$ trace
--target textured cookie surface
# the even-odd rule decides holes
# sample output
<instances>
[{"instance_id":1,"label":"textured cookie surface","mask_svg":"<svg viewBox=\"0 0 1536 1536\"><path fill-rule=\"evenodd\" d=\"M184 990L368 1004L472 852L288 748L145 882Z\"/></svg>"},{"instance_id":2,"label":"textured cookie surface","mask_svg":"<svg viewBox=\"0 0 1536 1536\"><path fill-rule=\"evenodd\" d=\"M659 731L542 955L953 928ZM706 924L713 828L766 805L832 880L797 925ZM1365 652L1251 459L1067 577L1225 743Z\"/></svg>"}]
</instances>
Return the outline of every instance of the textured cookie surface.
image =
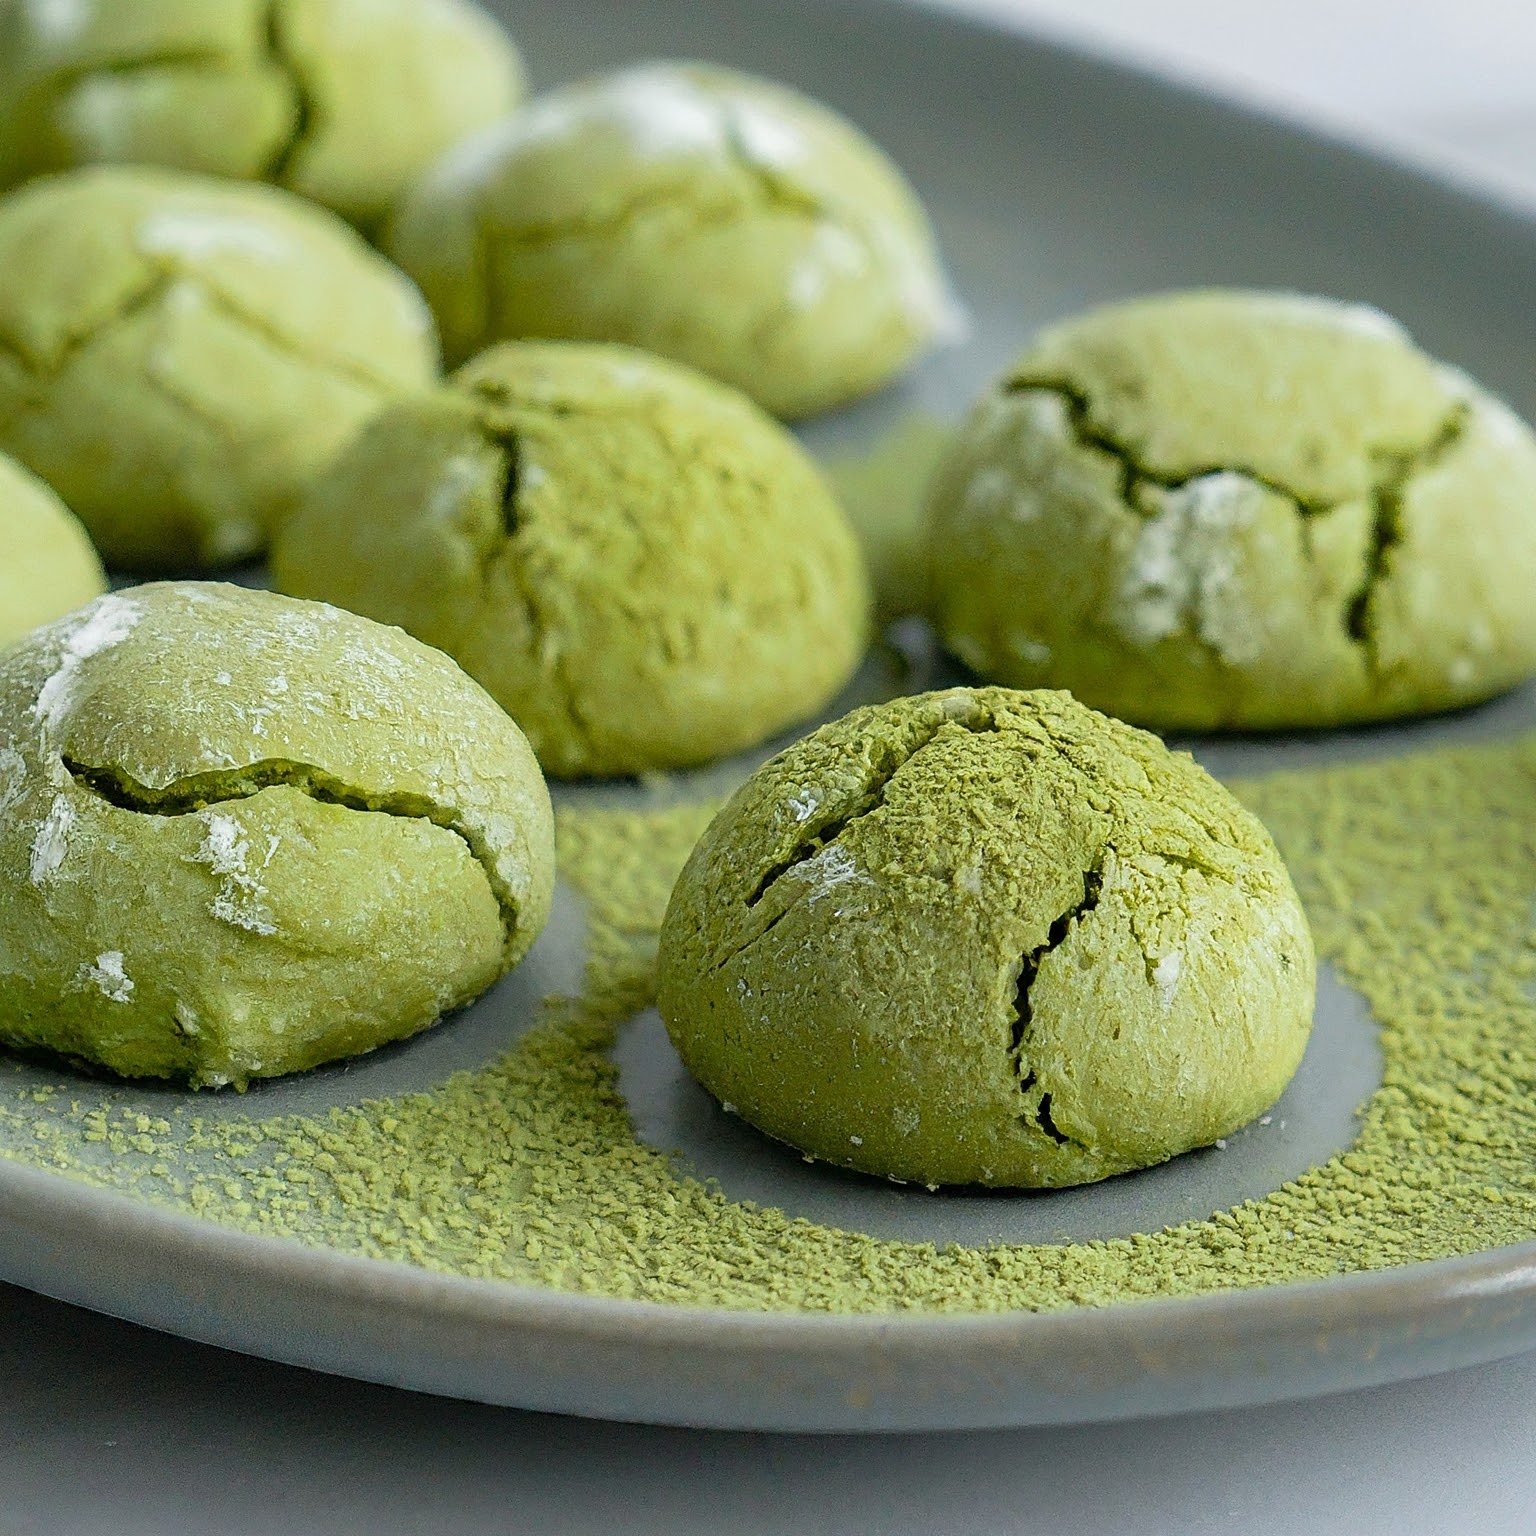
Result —
<instances>
[{"instance_id":1,"label":"textured cookie surface","mask_svg":"<svg viewBox=\"0 0 1536 1536\"><path fill-rule=\"evenodd\" d=\"M547 771L563 775L627 773L695 764L751 746L824 706L857 667L869 630L869 594L857 543L816 468L788 433L740 394L682 367L624 347L555 342L505 344L472 361L443 389L386 410L317 482L274 548L274 576L281 590L338 604L400 626L454 656L523 725Z\"/></svg>"},{"instance_id":2,"label":"textured cookie surface","mask_svg":"<svg viewBox=\"0 0 1536 1536\"><path fill-rule=\"evenodd\" d=\"M182 571L228 565L263 548L270 525L318 469L381 403L434 378L438 353L429 314L415 288L333 215L276 189L166 171L112 167L83 170L34 182L0 203L0 445L52 485L86 525L109 564L135 569Z\"/></svg>"},{"instance_id":3,"label":"textured cookie surface","mask_svg":"<svg viewBox=\"0 0 1536 1536\"><path fill-rule=\"evenodd\" d=\"M1207 1144L1254 1117L1276 1098L1298 1065L1311 1027L1316 967L1307 923L1277 850L1259 822L1190 759L1060 693L954 689L857 710L799 742L761 768L718 815L694 851L674 892L659 939L659 1008L682 1059L708 1090L761 1129L817 1158L871 1173L933 1185L1059 1186L1096 1180Z\"/></svg>"},{"instance_id":4,"label":"textured cookie surface","mask_svg":"<svg viewBox=\"0 0 1536 1536\"><path fill-rule=\"evenodd\" d=\"M459 139L510 112L523 95L522 69L515 48L491 17L467 0L0 0L0 173L13 179L93 163L149 163L224 176L272 181L327 206L365 227L376 225L431 162Z\"/></svg>"},{"instance_id":5,"label":"textured cookie surface","mask_svg":"<svg viewBox=\"0 0 1536 1536\"><path fill-rule=\"evenodd\" d=\"M105 591L106 580L100 561L81 524L45 484L0 453L0 650L39 624L52 620Z\"/></svg>"},{"instance_id":6,"label":"textured cookie surface","mask_svg":"<svg viewBox=\"0 0 1536 1536\"><path fill-rule=\"evenodd\" d=\"M890 160L842 118L785 88L719 68L657 63L566 87L448 153L404 203L385 248L420 282L439 319L450 358L462 358L497 339L534 336L627 342L678 359L737 386L779 415L798 416L857 397L891 379L953 321L926 214Z\"/></svg>"},{"instance_id":7,"label":"textured cookie surface","mask_svg":"<svg viewBox=\"0 0 1536 1536\"><path fill-rule=\"evenodd\" d=\"M127 1076L165 1076L210 1086L291 1072L412 1034L475 996L523 956L547 918L553 883L552 816L542 777L520 731L450 660L402 634L341 611L233 587L191 583L151 585L100 598L0 656L0 1041L99 1063Z\"/></svg>"},{"instance_id":8,"label":"textured cookie surface","mask_svg":"<svg viewBox=\"0 0 1536 1536\"><path fill-rule=\"evenodd\" d=\"M984 676L1009 685L1067 687L1090 704L1146 725L1182 729L1311 726L1440 710L1484 698L1536 672L1536 438L1501 402L1416 348L1399 326L1375 310L1296 295L1211 291L1160 296L1101 309L1047 331L978 406L950 453L931 494L927 523L937 620L950 647Z\"/></svg>"}]
</instances>

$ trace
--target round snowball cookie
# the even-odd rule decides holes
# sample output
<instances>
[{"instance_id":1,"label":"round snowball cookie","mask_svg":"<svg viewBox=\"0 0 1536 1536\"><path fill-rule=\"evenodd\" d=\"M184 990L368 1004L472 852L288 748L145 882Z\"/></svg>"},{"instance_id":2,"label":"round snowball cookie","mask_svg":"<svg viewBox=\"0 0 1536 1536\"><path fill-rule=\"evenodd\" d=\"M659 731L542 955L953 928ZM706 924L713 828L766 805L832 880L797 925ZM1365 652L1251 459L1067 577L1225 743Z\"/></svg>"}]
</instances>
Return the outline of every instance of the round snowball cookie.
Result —
<instances>
[{"instance_id":1,"label":"round snowball cookie","mask_svg":"<svg viewBox=\"0 0 1536 1536\"><path fill-rule=\"evenodd\" d=\"M724 806L694 851L672 896L659 939L659 1008L683 1062L710 1092L768 1134L830 1163L920 1184L1041 1187L1077 1184L1156 1163L1234 1131L1274 1101L1298 1066L1311 1028L1316 968L1307 923L1280 857L1262 825L1188 757L1059 693L954 689L856 710L774 757Z\"/></svg>"},{"instance_id":2,"label":"round snowball cookie","mask_svg":"<svg viewBox=\"0 0 1536 1536\"><path fill-rule=\"evenodd\" d=\"M273 576L281 591L327 600L400 626L452 655L522 724L547 772L563 776L624 774L698 764L749 747L819 710L850 679L868 642L871 598L857 542L818 470L791 436L743 396L688 369L628 348L571 342L507 343L476 358L444 388L383 412L319 479L274 546Z\"/></svg>"},{"instance_id":3,"label":"round snowball cookie","mask_svg":"<svg viewBox=\"0 0 1536 1536\"><path fill-rule=\"evenodd\" d=\"M101 563L84 529L48 486L7 458L0 454L0 649L39 625L56 618L105 591L107 583Z\"/></svg>"},{"instance_id":4,"label":"round snowball cookie","mask_svg":"<svg viewBox=\"0 0 1536 1536\"><path fill-rule=\"evenodd\" d=\"M523 72L517 52L499 24L468 0L0 0L0 140L10 141L0 163L13 178L94 163L137 162L278 183L370 229L379 223L414 181L452 144L509 113L523 97Z\"/></svg>"},{"instance_id":5,"label":"round snowball cookie","mask_svg":"<svg viewBox=\"0 0 1536 1536\"><path fill-rule=\"evenodd\" d=\"M797 417L859 397L891 380L952 324L954 313L925 213L899 172L877 148L840 117L786 88L719 68L656 63L568 86L448 153L403 204L385 247L422 285L440 322L450 358L463 358L492 341L525 336L628 342L690 364L742 389L779 416Z\"/></svg>"},{"instance_id":6,"label":"round snowball cookie","mask_svg":"<svg viewBox=\"0 0 1536 1536\"><path fill-rule=\"evenodd\" d=\"M524 737L492 700L447 658L398 632L331 608L234 587L189 583L151 585L104 597L30 636L0 658L0 1042L99 1064L125 1076L169 1077L208 1087L289 1073L412 1035L476 996L522 958L549 915L553 880L553 822L546 788Z\"/></svg>"},{"instance_id":7,"label":"round snowball cookie","mask_svg":"<svg viewBox=\"0 0 1536 1536\"><path fill-rule=\"evenodd\" d=\"M1102 308L1045 332L974 411L934 484L927 516L936 616L947 645L982 676L1016 686L1066 686L1088 703L1142 724L1172 729L1309 727L1434 711L1481 700L1536 673L1536 437L1504 406L1463 375L1425 356L1394 321L1368 307L1275 293L1194 291Z\"/></svg>"},{"instance_id":8,"label":"round snowball cookie","mask_svg":"<svg viewBox=\"0 0 1536 1536\"><path fill-rule=\"evenodd\" d=\"M147 571L218 568L263 549L271 526L315 473L382 403L433 381L438 355L430 317L415 287L332 214L275 189L157 170L100 167L34 182L0 203L0 445L50 483L85 523L109 564Z\"/></svg>"}]
</instances>

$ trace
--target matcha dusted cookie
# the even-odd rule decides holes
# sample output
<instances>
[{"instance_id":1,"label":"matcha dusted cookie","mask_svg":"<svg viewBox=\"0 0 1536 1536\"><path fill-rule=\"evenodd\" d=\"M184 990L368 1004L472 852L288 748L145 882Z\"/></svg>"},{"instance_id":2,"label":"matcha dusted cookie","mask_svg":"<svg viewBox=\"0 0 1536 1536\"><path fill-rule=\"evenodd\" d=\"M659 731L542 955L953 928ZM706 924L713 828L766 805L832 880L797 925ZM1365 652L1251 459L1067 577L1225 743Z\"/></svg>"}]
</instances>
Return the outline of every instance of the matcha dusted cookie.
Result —
<instances>
[{"instance_id":1,"label":"matcha dusted cookie","mask_svg":"<svg viewBox=\"0 0 1536 1536\"><path fill-rule=\"evenodd\" d=\"M314 474L383 402L433 380L438 356L430 317L415 287L331 214L273 188L142 168L99 168L36 181L0 203L0 445L49 482L85 523L109 564L148 571L216 568L250 556L264 547L270 526Z\"/></svg>"},{"instance_id":2,"label":"matcha dusted cookie","mask_svg":"<svg viewBox=\"0 0 1536 1536\"><path fill-rule=\"evenodd\" d=\"M380 415L318 481L273 548L273 575L281 590L334 602L401 627L454 656L523 725L546 771L563 776L619 774L692 765L752 746L821 708L853 674L868 638L870 600L859 547L818 471L790 435L740 394L692 371L625 347L553 342L504 344L469 363L444 389L403 402Z\"/></svg>"},{"instance_id":3,"label":"matcha dusted cookie","mask_svg":"<svg viewBox=\"0 0 1536 1536\"><path fill-rule=\"evenodd\" d=\"M100 598L0 655L0 1042L97 1063L126 1076L169 1077L208 1087L295 1071L411 1035L480 993L523 956L548 917L553 881L552 817L545 785L521 732L449 659L400 633L333 609L232 586L155 584Z\"/></svg>"},{"instance_id":4,"label":"matcha dusted cookie","mask_svg":"<svg viewBox=\"0 0 1536 1536\"><path fill-rule=\"evenodd\" d=\"M1481 700L1536 673L1536 439L1520 419L1469 379L1422 353L1396 323L1371 308L1288 294L1214 291L1167 295L1103 308L1046 331L981 402L949 453L930 498L927 526L936 617L949 647L982 675L1007 684L1065 686L1093 705L1146 725L1177 729L1308 727L1434 711Z\"/></svg>"},{"instance_id":5,"label":"matcha dusted cookie","mask_svg":"<svg viewBox=\"0 0 1536 1536\"><path fill-rule=\"evenodd\" d=\"M100 561L81 524L45 484L0 453L0 650L39 624L55 618L106 590L106 579Z\"/></svg>"},{"instance_id":6,"label":"matcha dusted cookie","mask_svg":"<svg viewBox=\"0 0 1536 1536\"><path fill-rule=\"evenodd\" d=\"M1210 1143L1253 1118L1279 1095L1300 1061L1311 1026L1316 968L1308 926L1281 859L1263 826L1188 757L1059 693L985 689L938 692L856 710L774 757L725 805L695 849L671 898L659 941L659 1008L684 1063L711 1093L767 1133L829 1163L927 1185L1060 1186L1097 1180Z\"/></svg>"},{"instance_id":7,"label":"matcha dusted cookie","mask_svg":"<svg viewBox=\"0 0 1536 1536\"><path fill-rule=\"evenodd\" d=\"M431 162L459 139L512 111L524 92L518 53L497 22L467 0L0 0L0 172L14 178L91 163L136 162L279 183L365 227L376 225Z\"/></svg>"},{"instance_id":8,"label":"matcha dusted cookie","mask_svg":"<svg viewBox=\"0 0 1536 1536\"><path fill-rule=\"evenodd\" d=\"M717 67L655 63L567 86L448 153L404 203L386 248L422 285L439 319L450 358L463 358L493 340L533 336L627 342L686 362L744 390L777 415L796 417L854 399L890 381L952 324L955 311L938 264L932 231L915 195L889 160L846 121L789 89Z\"/></svg>"}]
</instances>

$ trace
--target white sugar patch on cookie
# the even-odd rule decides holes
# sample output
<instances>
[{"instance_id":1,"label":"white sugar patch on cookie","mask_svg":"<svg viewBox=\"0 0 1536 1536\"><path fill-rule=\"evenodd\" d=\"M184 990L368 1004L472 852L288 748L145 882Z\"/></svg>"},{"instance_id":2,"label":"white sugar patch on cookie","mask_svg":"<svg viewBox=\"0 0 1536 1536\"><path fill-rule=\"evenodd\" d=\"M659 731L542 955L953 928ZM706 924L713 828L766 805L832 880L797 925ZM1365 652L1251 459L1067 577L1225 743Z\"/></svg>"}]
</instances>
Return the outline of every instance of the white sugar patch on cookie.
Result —
<instances>
[{"instance_id":1,"label":"white sugar patch on cookie","mask_svg":"<svg viewBox=\"0 0 1536 1536\"><path fill-rule=\"evenodd\" d=\"M135 988L134 982L125 974L123 954L119 951L107 951L99 955L95 962L81 966L75 979L78 986L93 986L111 1002L128 1003Z\"/></svg>"},{"instance_id":2,"label":"white sugar patch on cookie","mask_svg":"<svg viewBox=\"0 0 1536 1536\"><path fill-rule=\"evenodd\" d=\"M239 822L230 815L210 811L205 818L206 836L191 860L207 866L224 883L209 907L210 914L217 920L259 935L268 936L277 931L267 900L261 875L280 846L280 838L271 838L262 862L253 868L251 844Z\"/></svg>"},{"instance_id":3,"label":"white sugar patch on cookie","mask_svg":"<svg viewBox=\"0 0 1536 1536\"><path fill-rule=\"evenodd\" d=\"M43 885L57 874L67 855L71 833L77 818L75 812L67 796L59 795L53 801L47 816L39 826L32 844L30 860L30 878L35 885Z\"/></svg>"},{"instance_id":4,"label":"white sugar patch on cookie","mask_svg":"<svg viewBox=\"0 0 1536 1536\"><path fill-rule=\"evenodd\" d=\"M87 660L112 648L127 638L141 617L141 608L132 598L110 593L85 608L65 631L61 656L57 668L41 685L32 711L46 735L56 730L68 713L78 672Z\"/></svg>"},{"instance_id":5,"label":"white sugar patch on cookie","mask_svg":"<svg viewBox=\"0 0 1536 1536\"><path fill-rule=\"evenodd\" d=\"M97 0L22 0L22 24L35 40L52 44L67 43L79 37L94 22Z\"/></svg>"},{"instance_id":6,"label":"white sugar patch on cookie","mask_svg":"<svg viewBox=\"0 0 1536 1536\"><path fill-rule=\"evenodd\" d=\"M251 218L207 210L168 209L150 216L138 227L137 240L138 250L147 255L174 255L196 262L216 256L234 253L269 261L285 260L293 253L291 244L267 225Z\"/></svg>"}]
</instances>

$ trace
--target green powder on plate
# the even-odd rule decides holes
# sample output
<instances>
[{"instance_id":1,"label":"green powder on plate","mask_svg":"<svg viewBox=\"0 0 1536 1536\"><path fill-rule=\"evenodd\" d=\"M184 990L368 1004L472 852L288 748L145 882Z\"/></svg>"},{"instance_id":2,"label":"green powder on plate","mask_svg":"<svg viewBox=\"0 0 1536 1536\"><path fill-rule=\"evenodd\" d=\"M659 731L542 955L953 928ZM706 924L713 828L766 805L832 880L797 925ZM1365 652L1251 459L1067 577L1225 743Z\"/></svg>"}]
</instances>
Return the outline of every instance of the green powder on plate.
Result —
<instances>
[{"instance_id":1,"label":"green powder on plate","mask_svg":"<svg viewBox=\"0 0 1536 1536\"><path fill-rule=\"evenodd\" d=\"M655 938L673 878L713 809L705 804L644 811L566 809L558 827L562 873L588 900L589 966L584 996L548 1004L548 1014L503 1060L424 1092L308 1118L200 1119L191 1099L158 1118L131 1107L128 1093L61 1074L57 1087L0 1088L0 1147L6 1155L247 1229L442 1270L615 1296L743 1308L830 1311L1043 1309L1270 1284L1473 1252L1536 1237L1536 908L1536 740L1273 777L1240 790L1277 836L1308 909L1321 953L1366 997L1381 1027L1386 1079L1365 1107L1354 1147L1270 1194L1208 1219L1124 1239L1063 1244L936 1248L823 1227L730 1198L635 1139L607 1051L621 1026L652 997Z\"/></svg>"}]
</instances>

